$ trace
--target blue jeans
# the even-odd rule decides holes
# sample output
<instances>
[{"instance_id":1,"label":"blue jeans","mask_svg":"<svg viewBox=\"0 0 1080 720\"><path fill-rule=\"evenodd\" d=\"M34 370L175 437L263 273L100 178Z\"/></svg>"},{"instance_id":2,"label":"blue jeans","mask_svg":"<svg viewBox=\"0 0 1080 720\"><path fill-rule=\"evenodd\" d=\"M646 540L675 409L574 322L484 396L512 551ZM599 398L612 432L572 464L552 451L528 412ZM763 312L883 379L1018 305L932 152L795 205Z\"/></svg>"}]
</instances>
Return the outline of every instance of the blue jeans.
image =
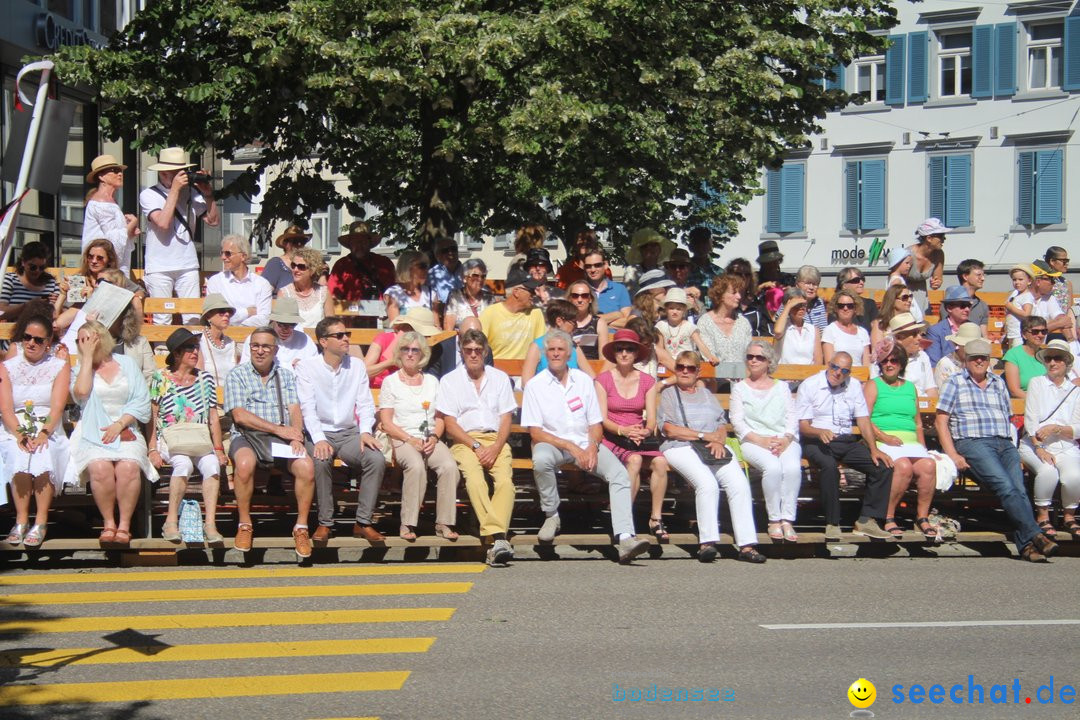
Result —
<instances>
[{"instance_id":1,"label":"blue jeans","mask_svg":"<svg viewBox=\"0 0 1080 720\"><path fill-rule=\"evenodd\" d=\"M1040 531L1035 521L1031 502L1025 491L1021 464L1018 452L1011 439L996 437L992 438L962 438L953 440L956 450L967 460L977 481L988 485L999 498L1003 509L1015 528L1014 539L1018 550L1029 544Z\"/></svg>"}]
</instances>

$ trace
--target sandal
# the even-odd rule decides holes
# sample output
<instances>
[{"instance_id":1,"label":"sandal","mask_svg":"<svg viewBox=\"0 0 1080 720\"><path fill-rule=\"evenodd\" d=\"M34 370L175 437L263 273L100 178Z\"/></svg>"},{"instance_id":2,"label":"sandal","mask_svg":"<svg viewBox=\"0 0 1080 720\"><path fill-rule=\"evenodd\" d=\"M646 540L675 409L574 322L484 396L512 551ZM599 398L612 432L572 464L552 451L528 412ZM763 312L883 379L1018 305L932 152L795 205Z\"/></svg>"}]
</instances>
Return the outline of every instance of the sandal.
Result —
<instances>
[{"instance_id":1,"label":"sandal","mask_svg":"<svg viewBox=\"0 0 1080 720\"><path fill-rule=\"evenodd\" d=\"M46 526L41 524L35 524L30 529L23 541L25 546L30 547L37 547L41 545L46 535Z\"/></svg>"},{"instance_id":2,"label":"sandal","mask_svg":"<svg viewBox=\"0 0 1080 720\"><path fill-rule=\"evenodd\" d=\"M893 537L900 538L904 536L904 530L897 522L895 517L885 517L885 527L882 529L890 533ZM893 527L889 527L890 524Z\"/></svg>"},{"instance_id":3,"label":"sandal","mask_svg":"<svg viewBox=\"0 0 1080 720\"><path fill-rule=\"evenodd\" d=\"M114 543L120 545L129 545L132 538L130 530L116 529L114 535Z\"/></svg>"},{"instance_id":4,"label":"sandal","mask_svg":"<svg viewBox=\"0 0 1080 720\"><path fill-rule=\"evenodd\" d=\"M114 543L117 530L116 528L104 528L99 535L99 543L104 544L109 544Z\"/></svg>"},{"instance_id":5,"label":"sandal","mask_svg":"<svg viewBox=\"0 0 1080 720\"><path fill-rule=\"evenodd\" d=\"M170 542L178 543L182 541L182 536L179 531L177 523L170 523L166 522L162 528L162 538L167 541Z\"/></svg>"},{"instance_id":6,"label":"sandal","mask_svg":"<svg viewBox=\"0 0 1080 720\"><path fill-rule=\"evenodd\" d=\"M1072 535L1074 539L1080 539L1080 524L1074 519L1067 521L1064 526L1064 529Z\"/></svg>"},{"instance_id":7,"label":"sandal","mask_svg":"<svg viewBox=\"0 0 1080 720\"><path fill-rule=\"evenodd\" d=\"M221 543L224 542L224 538L218 530L214 526L209 526L204 523L203 527L204 533L204 539L206 543L211 544Z\"/></svg>"},{"instance_id":8,"label":"sandal","mask_svg":"<svg viewBox=\"0 0 1080 720\"><path fill-rule=\"evenodd\" d=\"M1052 523L1048 520L1045 520L1038 523L1038 526L1045 536L1049 537L1053 537L1056 535L1056 531Z\"/></svg>"},{"instance_id":9,"label":"sandal","mask_svg":"<svg viewBox=\"0 0 1080 720\"><path fill-rule=\"evenodd\" d=\"M748 545L740 549L737 558L740 561L757 564L766 563L766 557L759 552L752 546Z\"/></svg>"},{"instance_id":10,"label":"sandal","mask_svg":"<svg viewBox=\"0 0 1080 720\"><path fill-rule=\"evenodd\" d=\"M441 524L435 524L435 532L438 537L451 541L455 541L459 539L460 535L453 529L453 526Z\"/></svg>"},{"instance_id":11,"label":"sandal","mask_svg":"<svg viewBox=\"0 0 1080 720\"><path fill-rule=\"evenodd\" d=\"M927 539L938 539L938 531L929 521L928 517L917 518L916 523L918 528Z\"/></svg>"},{"instance_id":12,"label":"sandal","mask_svg":"<svg viewBox=\"0 0 1080 720\"><path fill-rule=\"evenodd\" d=\"M784 533L782 523L778 522L768 522L767 535L773 540L784 540Z\"/></svg>"},{"instance_id":13,"label":"sandal","mask_svg":"<svg viewBox=\"0 0 1080 720\"><path fill-rule=\"evenodd\" d=\"M663 543L668 541L670 536L663 523L662 518L651 518L650 516L649 527L650 533L654 535L658 543Z\"/></svg>"},{"instance_id":14,"label":"sandal","mask_svg":"<svg viewBox=\"0 0 1080 720\"><path fill-rule=\"evenodd\" d=\"M15 545L22 543L27 532L27 525L22 523L16 523L6 537L6 542L10 544Z\"/></svg>"},{"instance_id":15,"label":"sandal","mask_svg":"<svg viewBox=\"0 0 1080 720\"><path fill-rule=\"evenodd\" d=\"M791 522L789 521L782 521L781 526L783 534L783 539L787 542L797 543L799 539L798 535L795 531Z\"/></svg>"},{"instance_id":16,"label":"sandal","mask_svg":"<svg viewBox=\"0 0 1080 720\"><path fill-rule=\"evenodd\" d=\"M412 527L402 524L401 525L399 534L401 538L407 541L412 542L417 539L417 535Z\"/></svg>"}]
</instances>

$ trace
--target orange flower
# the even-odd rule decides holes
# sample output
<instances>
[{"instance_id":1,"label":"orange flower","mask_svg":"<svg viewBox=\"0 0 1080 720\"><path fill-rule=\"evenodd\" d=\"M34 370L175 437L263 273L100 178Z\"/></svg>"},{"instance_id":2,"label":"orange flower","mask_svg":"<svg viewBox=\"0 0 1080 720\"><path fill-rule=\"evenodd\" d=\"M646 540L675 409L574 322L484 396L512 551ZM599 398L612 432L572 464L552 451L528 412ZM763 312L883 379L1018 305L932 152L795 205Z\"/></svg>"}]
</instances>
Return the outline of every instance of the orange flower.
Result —
<instances>
[{"instance_id":1,"label":"orange flower","mask_svg":"<svg viewBox=\"0 0 1080 720\"><path fill-rule=\"evenodd\" d=\"M426 401L422 402L422 407L424 410L428 410L430 406L430 402L429 401Z\"/></svg>"}]
</instances>

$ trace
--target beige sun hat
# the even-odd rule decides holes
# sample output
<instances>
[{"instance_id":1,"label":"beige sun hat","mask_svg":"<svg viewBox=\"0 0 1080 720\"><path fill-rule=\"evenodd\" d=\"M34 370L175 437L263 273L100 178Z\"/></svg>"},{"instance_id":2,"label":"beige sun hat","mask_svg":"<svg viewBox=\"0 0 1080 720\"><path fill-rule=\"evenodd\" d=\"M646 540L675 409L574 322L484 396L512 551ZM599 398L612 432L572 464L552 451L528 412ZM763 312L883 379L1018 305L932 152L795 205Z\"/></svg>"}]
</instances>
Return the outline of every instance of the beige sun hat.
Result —
<instances>
[{"instance_id":1,"label":"beige sun hat","mask_svg":"<svg viewBox=\"0 0 1080 720\"><path fill-rule=\"evenodd\" d=\"M302 227L295 225L291 225L280 235L275 239L275 245L284 250L284 243L288 242L305 244L313 237L311 233L305 233Z\"/></svg>"},{"instance_id":2,"label":"beige sun hat","mask_svg":"<svg viewBox=\"0 0 1080 720\"><path fill-rule=\"evenodd\" d=\"M221 293L211 293L206 296L202 306L201 319L205 320L206 315L214 311L223 309L232 311L234 315L237 309L230 303L226 299Z\"/></svg>"},{"instance_id":3,"label":"beige sun hat","mask_svg":"<svg viewBox=\"0 0 1080 720\"><path fill-rule=\"evenodd\" d=\"M652 228L646 227L639 229L633 233L630 246L626 256L627 264L636 265L642 262L640 251L643 246L655 243L660 246L659 261L662 265L676 247L674 242L666 238Z\"/></svg>"},{"instance_id":4,"label":"beige sun hat","mask_svg":"<svg viewBox=\"0 0 1080 720\"><path fill-rule=\"evenodd\" d=\"M977 323L967 322L961 324L954 334L946 336L945 340L953 343L958 346L963 347L972 340L983 339L981 328Z\"/></svg>"},{"instance_id":5,"label":"beige sun hat","mask_svg":"<svg viewBox=\"0 0 1080 720\"><path fill-rule=\"evenodd\" d=\"M162 150L158 157L158 162L149 166L148 169L154 171L168 171L194 167L197 165L189 161L189 155L182 147L170 147Z\"/></svg>"},{"instance_id":6,"label":"beige sun hat","mask_svg":"<svg viewBox=\"0 0 1080 720\"><path fill-rule=\"evenodd\" d=\"M896 335L914 330L925 328L926 324L915 319L911 313L899 313L890 320L888 327L888 332L892 335Z\"/></svg>"},{"instance_id":7,"label":"beige sun hat","mask_svg":"<svg viewBox=\"0 0 1080 720\"><path fill-rule=\"evenodd\" d=\"M1047 354L1064 354L1066 357L1066 364L1070 366L1074 363L1075 358L1070 347L1069 343L1061 339L1053 339L1035 353L1035 357L1039 362L1045 364L1045 358Z\"/></svg>"},{"instance_id":8,"label":"beige sun hat","mask_svg":"<svg viewBox=\"0 0 1080 720\"><path fill-rule=\"evenodd\" d=\"M270 321L286 324L298 324L304 321L299 314L298 304L296 298L279 298L273 301L271 313L269 317Z\"/></svg>"},{"instance_id":9,"label":"beige sun hat","mask_svg":"<svg viewBox=\"0 0 1080 720\"><path fill-rule=\"evenodd\" d=\"M406 312L397 316L391 323L391 327L406 324L410 326L415 331L426 337L430 337L436 335L441 332L440 328L436 325L436 319L434 314L430 309L423 307L412 307Z\"/></svg>"},{"instance_id":10,"label":"beige sun hat","mask_svg":"<svg viewBox=\"0 0 1080 720\"><path fill-rule=\"evenodd\" d=\"M688 295L684 289L676 287L670 287L667 291L661 304L665 306L672 303L681 304L685 306L689 305Z\"/></svg>"},{"instance_id":11,"label":"beige sun hat","mask_svg":"<svg viewBox=\"0 0 1080 720\"><path fill-rule=\"evenodd\" d=\"M86 182L94 185L97 181L97 176L103 171L108 169L117 168L124 170L128 167L121 163L111 154L98 155L92 162L90 171L86 176Z\"/></svg>"}]
</instances>

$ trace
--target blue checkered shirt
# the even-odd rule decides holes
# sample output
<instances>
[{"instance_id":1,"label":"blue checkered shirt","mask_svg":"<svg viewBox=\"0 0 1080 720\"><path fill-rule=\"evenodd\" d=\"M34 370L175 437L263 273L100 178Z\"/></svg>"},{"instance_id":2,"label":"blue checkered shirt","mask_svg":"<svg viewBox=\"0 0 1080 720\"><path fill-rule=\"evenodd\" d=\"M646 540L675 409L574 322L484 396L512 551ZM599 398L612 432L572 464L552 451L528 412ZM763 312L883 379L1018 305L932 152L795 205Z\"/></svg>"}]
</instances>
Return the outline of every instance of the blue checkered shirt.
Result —
<instances>
[{"instance_id":1,"label":"blue checkered shirt","mask_svg":"<svg viewBox=\"0 0 1080 720\"><path fill-rule=\"evenodd\" d=\"M271 423L289 426L289 405L299 404L294 373L289 369L280 367L276 359L265 384L251 362L241 363L231 370L226 378L224 411L229 412L235 408L240 407ZM280 409L275 379L275 375L281 378L281 399L285 407ZM231 433L234 437L240 434L234 423Z\"/></svg>"},{"instance_id":2,"label":"blue checkered shirt","mask_svg":"<svg viewBox=\"0 0 1080 720\"><path fill-rule=\"evenodd\" d=\"M937 411L949 413L949 429L953 438L1013 438L1013 427L1010 421L1011 413L1011 404L1005 380L993 373L987 373L988 382L985 388L981 388L970 378L969 371L965 370L950 377L942 388L937 405Z\"/></svg>"}]
</instances>

